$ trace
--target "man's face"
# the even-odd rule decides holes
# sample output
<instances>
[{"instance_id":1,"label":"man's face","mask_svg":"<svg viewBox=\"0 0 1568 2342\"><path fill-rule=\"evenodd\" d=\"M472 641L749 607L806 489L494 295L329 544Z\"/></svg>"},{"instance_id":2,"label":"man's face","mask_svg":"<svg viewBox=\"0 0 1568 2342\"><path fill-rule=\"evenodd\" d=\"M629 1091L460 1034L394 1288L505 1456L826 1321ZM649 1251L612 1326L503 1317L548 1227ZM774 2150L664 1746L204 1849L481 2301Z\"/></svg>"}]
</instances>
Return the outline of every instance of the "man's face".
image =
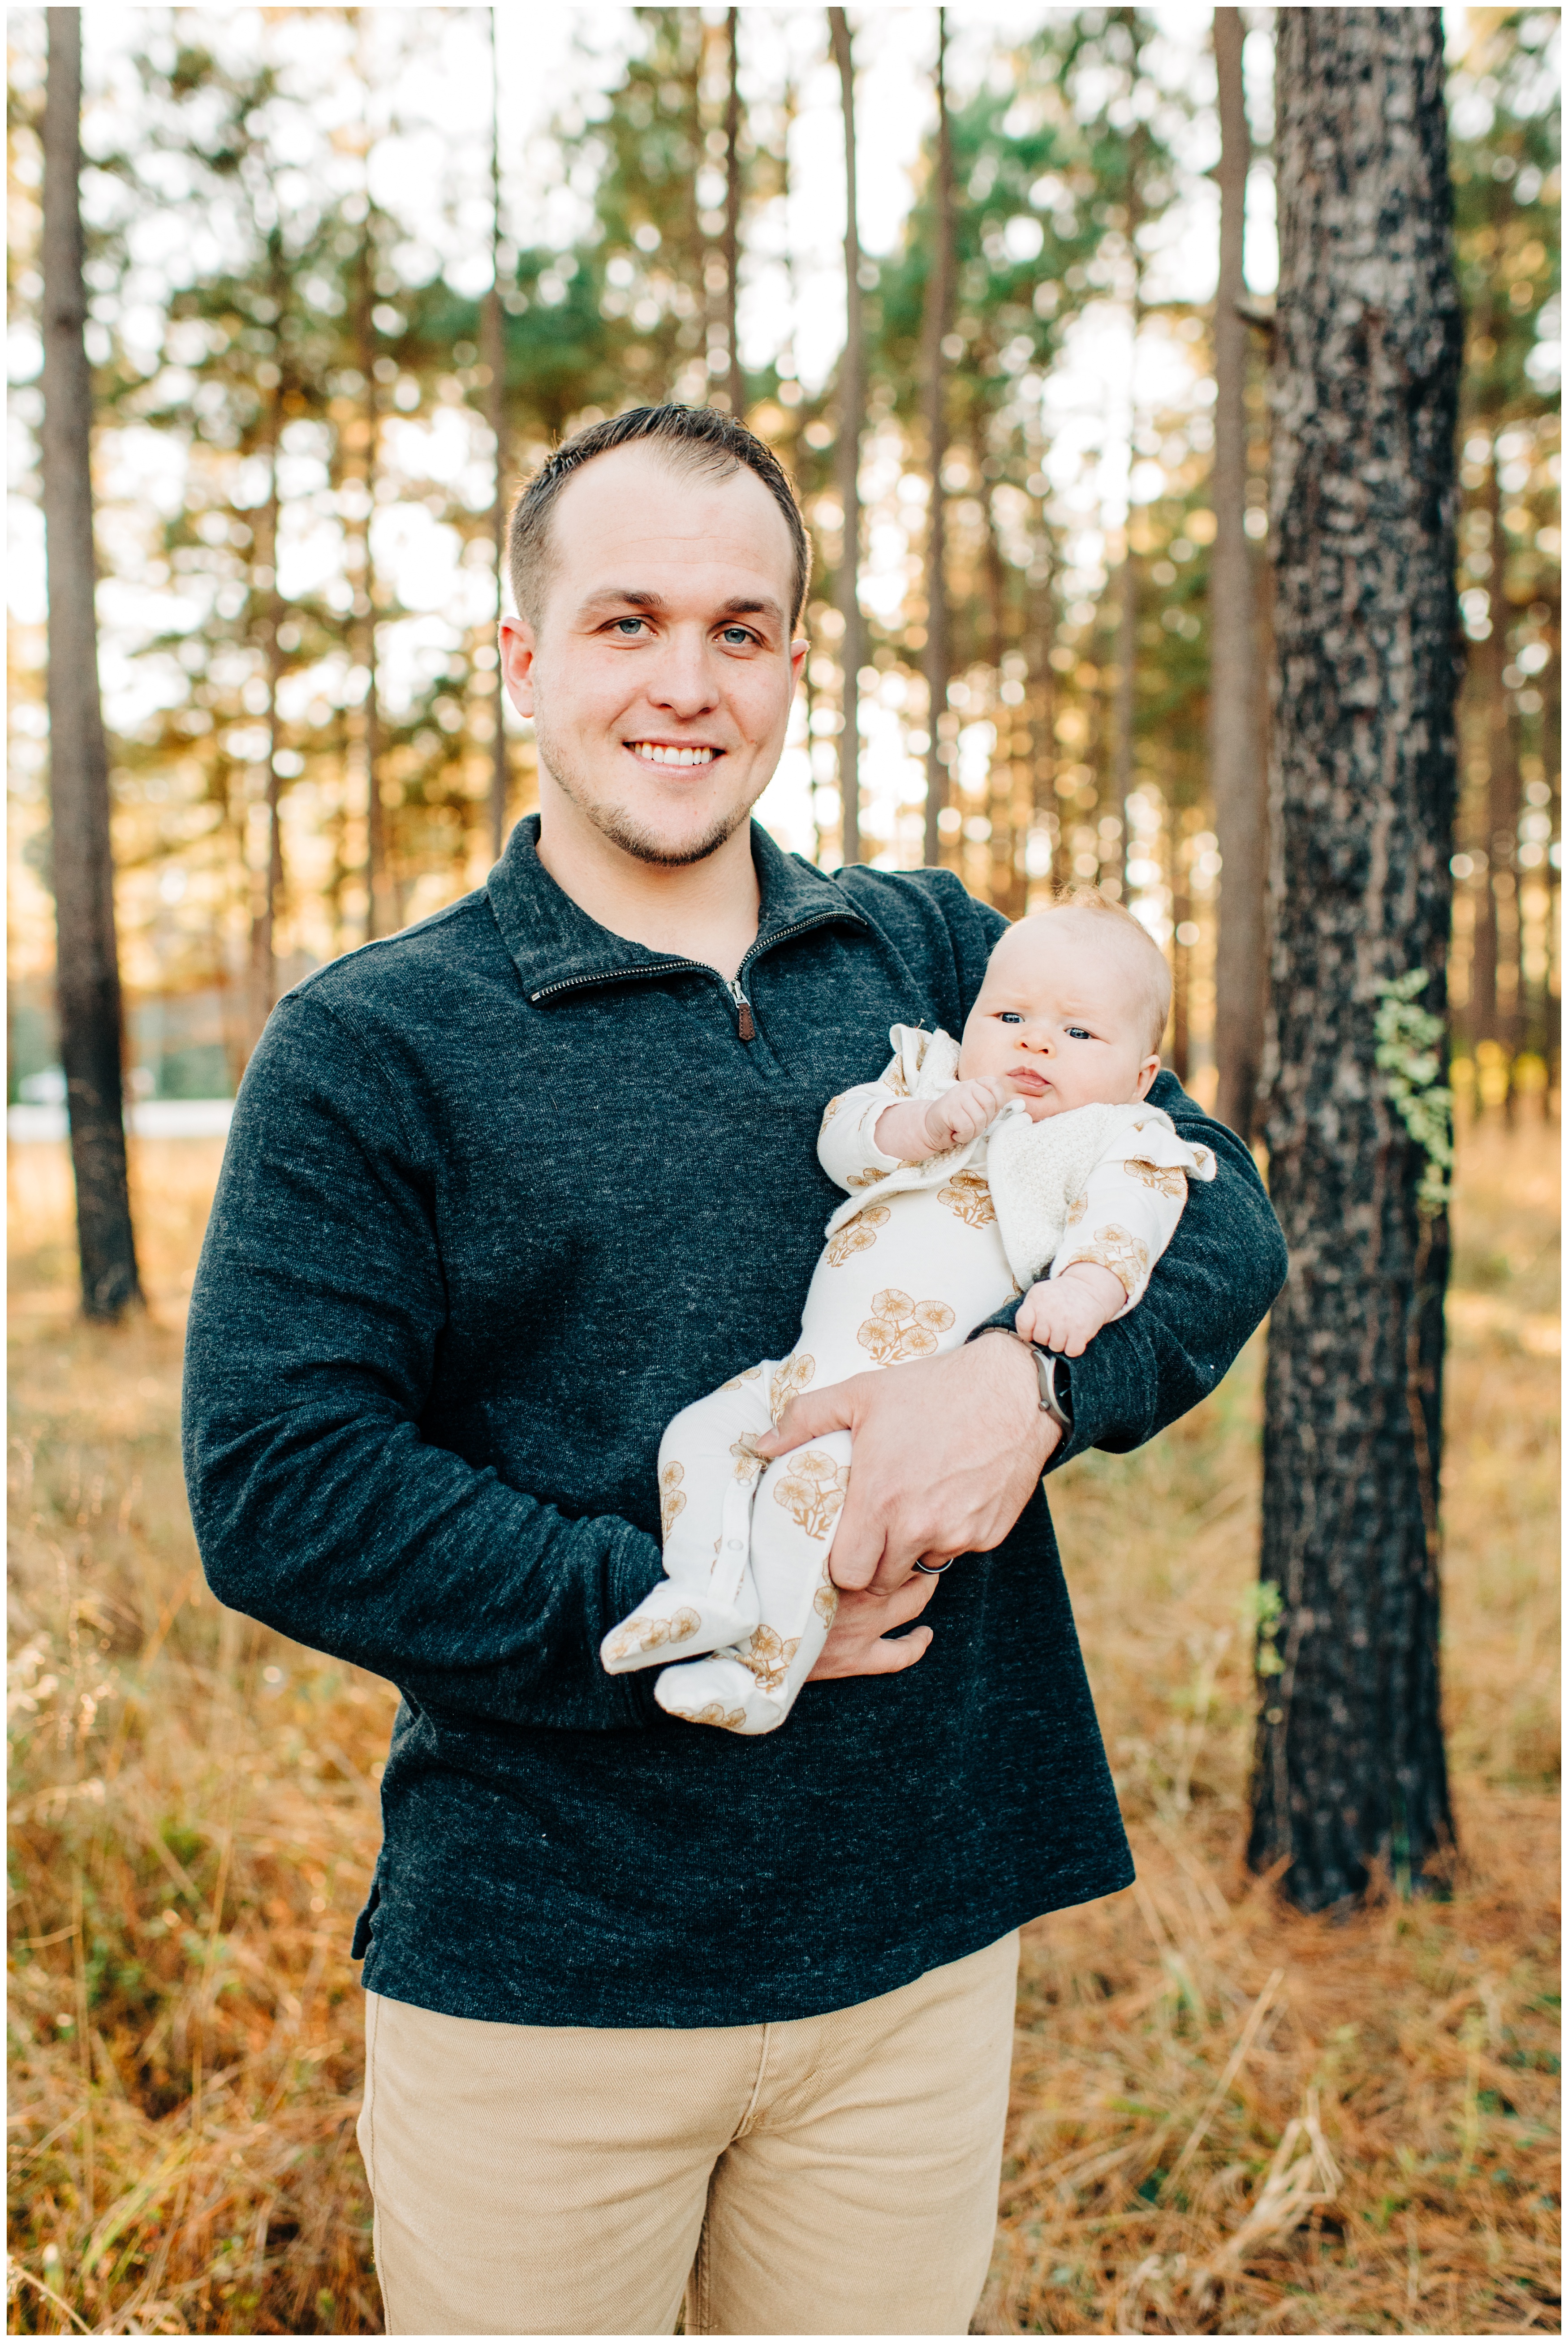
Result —
<instances>
[{"instance_id":1,"label":"man's face","mask_svg":"<svg viewBox=\"0 0 1568 2342\"><path fill-rule=\"evenodd\" d=\"M791 642L792 545L784 516L763 482L746 468L719 481L674 467L647 445L633 445L594 458L564 485L552 514L551 555L535 618L502 621L503 666L513 704L534 721L543 770L578 815L636 861L673 866L704 860L742 824L778 764L805 644Z\"/></svg>"}]
</instances>

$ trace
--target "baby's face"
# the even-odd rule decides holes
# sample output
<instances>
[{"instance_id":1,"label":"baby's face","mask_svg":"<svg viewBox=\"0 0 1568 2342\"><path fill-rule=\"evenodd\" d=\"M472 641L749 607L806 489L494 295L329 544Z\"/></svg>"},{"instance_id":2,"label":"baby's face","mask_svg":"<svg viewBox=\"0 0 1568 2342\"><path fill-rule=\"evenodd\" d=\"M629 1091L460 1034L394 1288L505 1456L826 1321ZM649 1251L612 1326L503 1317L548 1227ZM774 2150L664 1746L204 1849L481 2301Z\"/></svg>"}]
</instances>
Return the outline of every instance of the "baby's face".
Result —
<instances>
[{"instance_id":1,"label":"baby's face","mask_svg":"<svg viewBox=\"0 0 1568 2342\"><path fill-rule=\"evenodd\" d=\"M1148 1046L1149 988L1142 943L1104 915L1067 907L1031 917L1008 931L992 955L978 1000L964 1028L959 1077L1004 1074L1034 1121L1088 1104L1135 1102L1145 1096L1160 1066Z\"/></svg>"}]
</instances>

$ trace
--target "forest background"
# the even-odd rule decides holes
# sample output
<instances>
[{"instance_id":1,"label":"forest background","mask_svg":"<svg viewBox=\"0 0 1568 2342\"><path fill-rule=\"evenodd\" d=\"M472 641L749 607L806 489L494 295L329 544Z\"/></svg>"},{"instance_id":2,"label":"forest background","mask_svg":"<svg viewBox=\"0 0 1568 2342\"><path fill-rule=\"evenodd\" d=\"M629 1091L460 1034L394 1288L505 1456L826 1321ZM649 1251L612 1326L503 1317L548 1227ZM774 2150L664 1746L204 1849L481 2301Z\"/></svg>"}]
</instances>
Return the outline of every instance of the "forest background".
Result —
<instances>
[{"instance_id":1,"label":"forest background","mask_svg":"<svg viewBox=\"0 0 1568 2342\"><path fill-rule=\"evenodd\" d=\"M1207 784L1217 145L1208 12L999 6L949 16L954 275L940 465L950 683L932 732L926 552L933 507L925 341L937 172L926 11L857 11L864 365L858 595L865 641L845 674L841 87L822 11L85 10L89 347L96 369L100 615L132 1091L147 1106L231 1096L276 993L316 964L483 881L503 826L533 803L533 744L496 691L494 516L502 495L571 426L646 395L734 405L777 446L801 484L817 566L806 686L779 776L758 808L783 842L833 866L842 852L846 698L859 743L861 853L890 867L923 860L927 774L944 784L939 849L974 890L1015 913L1070 876L1121 891L1172 955L1167 1057L1213 1100L1216 923L1224 877ZM1117 1904L1058 1923L1030 1945L1002 2237L983 2330L1523 2331L1553 2317L1551 1879L1539 1861L1554 1763L1550 1643L1552 1170L1559 1075L1558 18L1553 11L1448 11L1456 245L1466 316L1460 605L1467 642L1451 966L1452 1068L1463 1139L1450 1337L1471 1400L1450 1436L1446 1706L1462 1846L1472 1854L1452 1902L1376 1897L1341 1929L1283 1913L1237 1867L1256 1627L1256 1351L1185 1426L1143 1456L1085 1458L1057 1506L1070 1553L1154 1507L1179 1525L1141 1577L1132 1559L1074 1586L1075 1600L1139 1859L1138 1927ZM216 1141L143 1138L133 1153L148 1312L109 1336L75 1324L64 1149L15 1150L12 2323L105 2331L367 2331L377 2324L365 2207L352 2141L358 2054L346 1924L373 1857L389 1688L248 1626L200 1591L174 1441L179 1325L216 1166ZM51 1003L42 535L35 501L41 15L11 16L10 1099L45 1121L60 1092ZM1271 12L1249 10L1249 535L1265 622L1271 285Z\"/></svg>"},{"instance_id":2,"label":"forest background","mask_svg":"<svg viewBox=\"0 0 1568 2342\"><path fill-rule=\"evenodd\" d=\"M321 959L432 911L481 880L494 854L494 728L504 726L507 821L534 802L533 743L496 689L494 505L509 491L566 429L643 395L741 403L799 480L817 557L807 681L782 769L758 811L784 843L833 866L841 852L843 159L836 79L815 11L742 10L734 119L724 11L603 11L541 63L503 22L494 158L487 11L85 12L90 63L85 125L105 709L113 737L117 905L133 1089L149 1096L230 1096L270 999ZM1206 774L1216 127L1206 20L1191 11L964 12L951 42L954 265L942 458L951 681L936 720L944 856L1009 913L1069 876L1122 889L1172 956L1177 986L1166 1057L1213 1102L1213 946L1221 869ZM1451 989L1460 1094L1544 1088L1558 1000L1559 256L1555 15L1453 11L1453 161L1466 345L1461 603L1469 646ZM929 763L924 565L930 492L922 338L932 237L930 31L897 11L869 14L857 37L864 322L862 662L854 676L864 859L919 864ZM39 16L12 17L11 1097L55 1095L43 661L42 528L35 504ZM1253 145L1247 255L1256 338L1247 522L1267 598L1266 316L1273 275L1269 35L1259 25L1244 50Z\"/></svg>"}]
</instances>

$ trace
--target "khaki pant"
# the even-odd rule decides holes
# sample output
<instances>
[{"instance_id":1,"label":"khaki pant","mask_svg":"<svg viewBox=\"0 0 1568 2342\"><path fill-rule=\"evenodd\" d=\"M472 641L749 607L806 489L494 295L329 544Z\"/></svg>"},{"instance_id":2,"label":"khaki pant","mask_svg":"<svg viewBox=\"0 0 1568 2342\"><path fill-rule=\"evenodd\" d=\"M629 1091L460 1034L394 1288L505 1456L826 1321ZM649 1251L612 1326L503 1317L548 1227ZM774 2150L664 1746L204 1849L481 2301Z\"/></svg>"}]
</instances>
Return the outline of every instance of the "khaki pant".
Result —
<instances>
[{"instance_id":1,"label":"khaki pant","mask_svg":"<svg viewBox=\"0 0 1568 2342\"><path fill-rule=\"evenodd\" d=\"M1016 1934L874 2000L808 2020L695 2030L526 2027L456 2018L368 1995L366 2093L358 2134L375 2202L375 2247L389 2334L671 2334L684 2294L688 2334L964 2334L987 2271L994 2227L1012 2042L1018 1946Z\"/></svg>"}]
</instances>

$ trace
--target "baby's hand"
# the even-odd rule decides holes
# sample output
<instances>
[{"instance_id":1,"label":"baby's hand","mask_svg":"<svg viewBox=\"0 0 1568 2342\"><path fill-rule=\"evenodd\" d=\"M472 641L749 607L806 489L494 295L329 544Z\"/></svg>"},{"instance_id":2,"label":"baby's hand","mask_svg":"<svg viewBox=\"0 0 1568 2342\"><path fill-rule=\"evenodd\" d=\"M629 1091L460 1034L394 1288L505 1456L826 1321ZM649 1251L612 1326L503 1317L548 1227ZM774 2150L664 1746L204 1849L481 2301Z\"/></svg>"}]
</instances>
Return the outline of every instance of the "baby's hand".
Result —
<instances>
[{"instance_id":1,"label":"baby's hand","mask_svg":"<svg viewBox=\"0 0 1568 2342\"><path fill-rule=\"evenodd\" d=\"M1095 1264L1078 1262L1068 1267L1060 1278L1037 1282L1025 1296L1015 1316L1016 1331L1025 1338L1071 1358L1081 1355L1089 1342L1122 1307L1127 1296L1119 1277Z\"/></svg>"},{"instance_id":2,"label":"baby's hand","mask_svg":"<svg viewBox=\"0 0 1568 2342\"><path fill-rule=\"evenodd\" d=\"M951 1090L924 1107L925 1155L948 1155L955 1147L964 1147L981 1134L1018 1094L1002 1073L981 1073L968 1082L954 1082Z\"/></svg>"},{"instance_id":3,"label":"baby's hand","mask_svg":"<svg viewBox=\"0 0 1568 2342\"><path fill-rule=\"evenodd\" d=\"M1017 1095L1004 1076L989 1076L963 1080L939 1098L932 1101L925 1107L925 1128L929 1153L941 1154L964 1145L984 1131L996 1114Z\"/></svg>"},{"instance_id":4,"label":"baby's hand","mask_svg":"<svg viewBox=\"0 0 1568 2342\"><path fill-rule=\"evenodd\" d=\"M904 1162L918 1163L963 1145L984 1131L1003 1106L1015 1095L1004 1076L984 1076L961 1082L941 1098L928 1102L911 1100L885 1109L877 1121L874 1136L877 1148Z\"/></svg>"}]
</instances>

